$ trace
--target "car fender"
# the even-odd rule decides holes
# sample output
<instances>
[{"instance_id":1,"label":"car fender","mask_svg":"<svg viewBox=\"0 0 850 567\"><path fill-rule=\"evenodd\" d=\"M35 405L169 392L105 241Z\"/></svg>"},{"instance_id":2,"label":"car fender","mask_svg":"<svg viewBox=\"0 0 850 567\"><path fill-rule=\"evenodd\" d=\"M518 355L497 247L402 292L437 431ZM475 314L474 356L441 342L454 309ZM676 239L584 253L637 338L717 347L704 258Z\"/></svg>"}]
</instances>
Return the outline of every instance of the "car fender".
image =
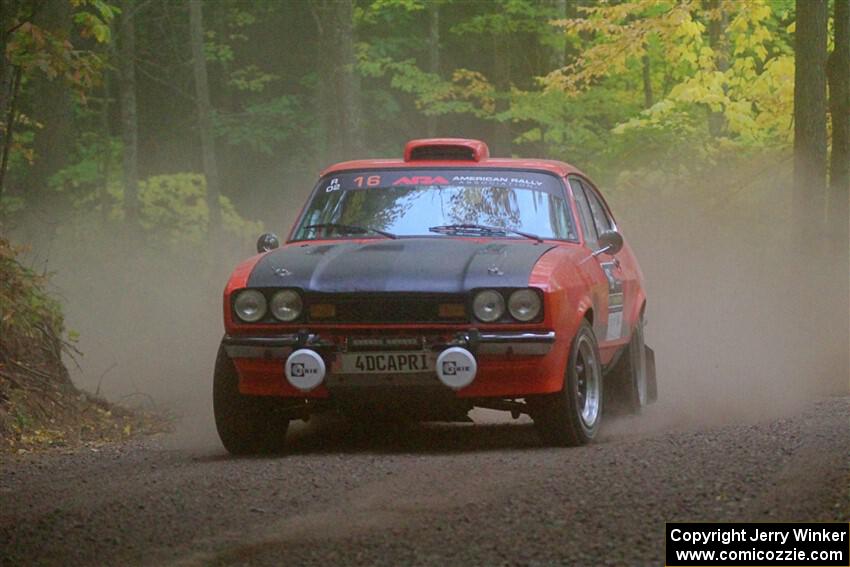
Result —
<instances>
[{"instance_id":1,"label":"car fender","mask_svg":"<svg viewBox=\"0 0 850 567\"><path fill-rule=\"evenodd\" d=\"M266 252L256 255L244 261L237 266L232 273L225 287L223 295L223 310L225 326L225 331L229 334L233 332L236 325L232 314L230 297L234 291L247 287L247 281L253 269L259 260L269 252Z\"/></svg>"},{"instance_id":2,"label":"car fender","mask_svg":"<svg viewBox=\"0 0 850 567\"><path fill-rule=\"evenodd\" d=\"M582 321L589 310L593 308L593 300L586 276L578 265L581 257L581 249L576 246L562 245L550 251L539 259L531 273L529 285L542 290L544 297L544 324L556 332L555 350L559 355L557 363L558 379L562 388L569 353L572 342Z\"/></svg>"}]
</instances>

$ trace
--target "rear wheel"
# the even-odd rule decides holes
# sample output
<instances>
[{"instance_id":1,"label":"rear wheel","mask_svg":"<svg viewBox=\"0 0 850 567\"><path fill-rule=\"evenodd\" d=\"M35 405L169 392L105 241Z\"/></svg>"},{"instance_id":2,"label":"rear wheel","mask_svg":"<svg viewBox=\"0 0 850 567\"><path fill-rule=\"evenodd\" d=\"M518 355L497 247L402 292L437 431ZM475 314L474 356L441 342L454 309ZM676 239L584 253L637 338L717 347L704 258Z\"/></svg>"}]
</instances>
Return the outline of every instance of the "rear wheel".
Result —
<instances>
[{"instance_id":1,"label":"rear wheel","mask_svg":"<svg viewBox=\"0 0 850 567\"><path fill-rule=\"evenodd\" d=\"M223 347L220 347L216 361L213 388L213 404L216 427L223 446L232 454L268 453L282 451L285 447L285 440L289 419L282 415L274 399L255 396L247 396L240 393L238 387L238 376L233 362L227 355Z\"/></svg>"},{"instance_id":2,"label":"rear wheel","mask_svg":"<svg viewBox=\"0 0 850 567\"><path fill-rule=\"evenodd\" d=\"M649 401L649 386L647 376L647 358L644 334L644 319L642 313L634 327L630 342L613 372L609 381L611 398L616 408L627 413L639 414Z\"/></svg>"},{"instance_id":3,"label":"rear wheel","mask_svg":"<svg viewBox=\"0 0 850 567\"><path fill-rule=\"evenodd\" d=\"M569 355L563 389L559 392L539 397L532 401L532 408L534 423L540 435L546 443L561 446L583 445L591 441L597 433L601 422L603 396L602 371L596 339L589 322L583 321L573 341Z\"/></svg>"}]
</instances>

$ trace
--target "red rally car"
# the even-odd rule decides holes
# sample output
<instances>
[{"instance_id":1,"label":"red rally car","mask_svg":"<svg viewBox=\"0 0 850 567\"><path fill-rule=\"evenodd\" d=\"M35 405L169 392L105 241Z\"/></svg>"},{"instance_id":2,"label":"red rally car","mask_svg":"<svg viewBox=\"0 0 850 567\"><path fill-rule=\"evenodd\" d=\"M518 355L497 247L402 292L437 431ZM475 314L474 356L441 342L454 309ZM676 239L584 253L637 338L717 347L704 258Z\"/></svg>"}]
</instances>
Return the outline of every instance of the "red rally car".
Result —
<instances>
[{"instance_id":1,"label":"red rally car","mask_svg":"<svg viewBox=\"0 0 850 567\"><path fill-rule=\"evenodd\" d=\"M390 414L416 420L469 421L467 413L475 406L529 414L545 443L574 446L591 441L599 430L604 405L637 412L656 397L654 356L644 342L645 295L639 266L598 189L579 170L565 163L547 160L490 158L486 143L466 139L427 139L408 142L402 159L350 161L326 168L283 246L272 233L259 237L258 254L236 267L224 291L225 334L217 358L214 379L214 410L217 429L225 448L233 454L282 450L289 421L332 409L354 417Z\"/></svg>"}]
</instances>

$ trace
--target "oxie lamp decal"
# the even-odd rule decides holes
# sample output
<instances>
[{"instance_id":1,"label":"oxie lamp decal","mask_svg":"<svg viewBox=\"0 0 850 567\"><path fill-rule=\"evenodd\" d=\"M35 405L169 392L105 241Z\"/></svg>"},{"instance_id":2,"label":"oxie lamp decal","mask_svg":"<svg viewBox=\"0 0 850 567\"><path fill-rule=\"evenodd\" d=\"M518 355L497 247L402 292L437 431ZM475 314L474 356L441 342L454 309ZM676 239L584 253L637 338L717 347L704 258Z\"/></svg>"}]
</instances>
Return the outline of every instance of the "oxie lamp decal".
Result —
<instances>
[{"instance_id":1,"label":"oxie lamp decal","mask_svg":"<svg viewBox=\"0 0 850 567\"><path fill-rule=\"evenodd\" d=\"M666 528L666 567L703 566L821 566L825 567L850 565L850 523L667 523Z\"/></svg>"}]
</instances>

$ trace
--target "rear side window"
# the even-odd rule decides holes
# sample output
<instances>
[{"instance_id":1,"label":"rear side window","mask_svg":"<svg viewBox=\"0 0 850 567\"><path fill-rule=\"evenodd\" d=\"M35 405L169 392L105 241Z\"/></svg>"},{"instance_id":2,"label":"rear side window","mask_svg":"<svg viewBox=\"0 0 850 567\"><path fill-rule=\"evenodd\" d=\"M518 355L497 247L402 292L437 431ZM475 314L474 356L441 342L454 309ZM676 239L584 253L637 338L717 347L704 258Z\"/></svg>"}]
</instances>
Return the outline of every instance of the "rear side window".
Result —
<instances>
[{"instance_id":1,"label":"rear side window","mask_svg":"<svg viewBox=\"0 0 850 567\"><path fill-rule=\"evenodd\" d=\"M579 217L584 233L585 241L590 248L595 247L598 240L598 234L593 219L592 214L584 189L583 185L576 177L570 177L569 182L571 187L576 201Z\"/></svg>"},{"instance_id":2,"label":"rear side window","mask_svg":"<svg viewBox=\"0 0 850 567\"><path fill-rule=\"evenodd\" d=\"M582 180L581 184L585 188L585 192L597 230L598 235L606 231L613 230L614 226L612 220L600 198L593 187Z\"/></svg>"},{"instance_id":3,"label":"rear side window","mask_svg":"<svg viewBox=\"0 0 850 567\"><path fill-rule=\"evenodd\" d=\"M577 241L578 237L577 233L573 227L573 221L571 217L567 203L564 199L559 199L550 206L549 215L552 226L556 228L555 232L559 238L573 241Z\"/></svg>"}]
</instances>

